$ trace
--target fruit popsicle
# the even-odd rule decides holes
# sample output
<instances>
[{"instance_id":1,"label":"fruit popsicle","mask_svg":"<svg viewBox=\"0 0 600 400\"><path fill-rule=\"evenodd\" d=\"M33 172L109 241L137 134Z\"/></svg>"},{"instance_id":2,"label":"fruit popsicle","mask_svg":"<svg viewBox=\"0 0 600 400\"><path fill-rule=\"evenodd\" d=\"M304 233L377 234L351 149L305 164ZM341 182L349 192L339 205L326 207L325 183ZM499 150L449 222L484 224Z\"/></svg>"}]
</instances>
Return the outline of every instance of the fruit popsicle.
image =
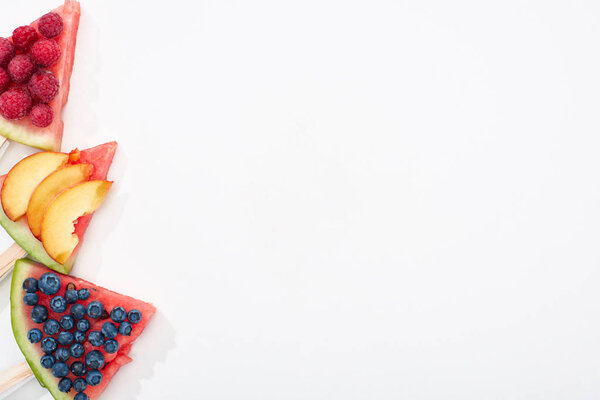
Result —
<instances>
[{"instance_id":1,"label":"fruit popsicle","mask_svg":"<svg viewBox=\"0 0 600 400\"><path fill-rule=\"evenodd\" d=\"M21 259L16 262L11 285L11 322L14 336L30 367L40 383L47 388L56 400L84 400L97 399L109 384L112 378L122 366L132 361L128 354L133 343L142 332L155 312L155 307L151 304L122 295L77 278L56 273L42 265L27 259Z\"/></svg>"},{"instance_id":2,"label":"fruit popsicle","mask_svg":"<svg viewBox=\"0 0 600 400\"><path fill-rule=\"evenodd\" d=\"M87 228L94 212L103 202L112 185L106 178L117 147L117 142L110 142L89 149L73 151L69 153L51 152L39 152L23 159L12 168L6 176L0 176L0 224L23 250L48 267L60 273L69 273L73 265ZM8 266L20 253L11 247L13 260L6 256L0 257L0 266L4 264L8 272Z\"/></svg>"},{"instance_id":3,"label":"fruit popsicle","mask_svg":"<svg viewBox=\"0 0 600 400\"><path fill-rule=\"evenodd\" d=\"M0 143L10 139L27 145L45 150L60 151L64 126L61 113L68 99L80 14L80 4L74 0L66 0L64 4L45 14L31 24L17 27L10 38L0 38Z\"/></svg>"}]
</instances>

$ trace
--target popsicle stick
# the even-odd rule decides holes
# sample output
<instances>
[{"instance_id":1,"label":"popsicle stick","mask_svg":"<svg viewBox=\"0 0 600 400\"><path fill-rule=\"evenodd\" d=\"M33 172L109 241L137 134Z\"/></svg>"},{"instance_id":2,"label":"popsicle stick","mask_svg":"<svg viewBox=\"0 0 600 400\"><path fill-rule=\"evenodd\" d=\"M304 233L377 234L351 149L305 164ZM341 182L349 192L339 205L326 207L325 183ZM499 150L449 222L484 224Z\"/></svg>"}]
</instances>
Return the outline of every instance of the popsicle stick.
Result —
<instances>
[{"instance_id":1,"label":"popsicle stick","mask_svg":"<svg viewBox=\"0 0 600 400\"><path fill-rule=\"evenodd\" d=\"M14 265L15 261L19 259L24 257L27 253L16 243L12 245L0 255L0 280L11 270Z\"/></svg>"},{"instance_id":2,"label":"popsicle stick","mask_svg":"<svg viewBox=\"0 0 600 400\"><path fill-rule=\"evenodd\" d=\"M33 373L28 364L25 361L8 369L0 373L0 395L7 394L10 390L14 388L18 385L24 382L33 375Z\"/></svg>"}]
</instances>

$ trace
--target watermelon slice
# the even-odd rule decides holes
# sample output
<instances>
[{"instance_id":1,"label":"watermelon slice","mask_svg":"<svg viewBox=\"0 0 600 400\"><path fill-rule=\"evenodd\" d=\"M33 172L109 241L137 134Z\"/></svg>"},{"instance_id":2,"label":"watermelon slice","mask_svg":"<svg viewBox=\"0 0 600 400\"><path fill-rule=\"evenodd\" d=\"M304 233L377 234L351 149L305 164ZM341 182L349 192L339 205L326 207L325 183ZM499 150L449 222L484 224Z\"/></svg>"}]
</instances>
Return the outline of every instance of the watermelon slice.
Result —
<instances>
[{"instance_id":1,"label":"watermelon slice","mask_svg":"<svg viewBox=\"0 0 600 400\"><path fill-rule=\"evenodd\" d=\"M65 105L68 99L70 84L70 79L73 67L77 34L80 16L80 4L74 0L66 0L64 4L53 10L62 17L64 25L63 30L57 40L62 52L61 57L57 63L48 69L58 78L60 85L59 91L55 98L49 103L54 113L54 119L50 125L42 128L33 125L28 117L18 120L9 120L0 116L0 135L12 140L41 149L59 151L61 147L63 128L63 122L61 116L62 109ZM29 25L37 29L37 20Z\"/></svg>"},{"instance_id":2,"label":"watermelon slice","mask_svg":"<svg viewBox=\"0 0 600 400\"><path fill-rule=\"evenodd\" d=\"M142 332L155 312L155 307L151 304L116 293L74 277L53 273L42 265L27 259L21 259L16 262L11 285L11 319L14 336L29 365L40 383L48 389L56 400L77 399L97 399L107 386L120 367L132 361L128 355L132 344ZM101 312L94 313L88 305L94 301L100 302L105 310L99 318L92 318ZM51 274L61 282L54 285L48 284L44 285L42 275L47 273ZM77 378L90 381L82 392L85 396L78 394L76 390L83 386L72 385ZM51 354L55 359L55 365L50 367L41 365L42 358L47 354ZM83 301L84 296L77 296L77 292L65 293L68 286L77 291L87 289L91 295ZM72 315L71 323L76 322L71 328L67 321L63 324L43 322L52 320L60 322L65 315ZM88 320L90 327L83 334L78 322ZM90 373L94 368L102 375L102 381L93 386L96 372ZM123 308L127 316L119 318L118 312L110 312L117 307ZM97 364L99 358L94 359L89 356L91 352L102 355L103 363ZM136 319L129 315L132 310L140 311L139 322L135 323ZM48 312L47 317L38 318L40 306ZM117 343L108 343L109 339L96 334L103 331ZM32 298L38 300L36 306L25 304L33 304ZM128 325L131 329L130 334L126 336ZM35 338L35 334L41 335L40 341ZM46 357L45 361L51 363L51 357ZM69 300L69 294L74 295L74 300ZM32 314L37 312L35 323ZM29 334L34 329L41 331ZM33 338L35 343L30 342L29 337ZM63 308L55 307L59 303ZM65 373L60 371L68 367ZM112 324L108 328L104 324ZM74 363L80 364L73 368ZM61 300L55 300L58 295ZM61 362L65 365L56 365ZM68 360L64 359L66 353Z\"/></svg>"},{"instance_id":3,"label":"watermelon slice","mask_svg":"<svg viewBox=\"0 0 600 400\"><path fill-rule=\"evenodd\" d=\"M75 258L83 240L84 234L89 224L93 214L84 215L77 220L74 233L79 237L79 243L68 260L62 265L50 257L40 240L34 236L29 227L26 216L14 222L5 214L0 203L0 224L17 243L34 258L45 265L54 270L61 273L69 273L72 268ZM74 163L88 163L93 165L94 169L89 179L98 179L102 180L106 179L108 171L117 147L117 142L109 142L80 152L80 159ZM6 176L0 176L0 187Z\"/></svg>"}]
</instances>

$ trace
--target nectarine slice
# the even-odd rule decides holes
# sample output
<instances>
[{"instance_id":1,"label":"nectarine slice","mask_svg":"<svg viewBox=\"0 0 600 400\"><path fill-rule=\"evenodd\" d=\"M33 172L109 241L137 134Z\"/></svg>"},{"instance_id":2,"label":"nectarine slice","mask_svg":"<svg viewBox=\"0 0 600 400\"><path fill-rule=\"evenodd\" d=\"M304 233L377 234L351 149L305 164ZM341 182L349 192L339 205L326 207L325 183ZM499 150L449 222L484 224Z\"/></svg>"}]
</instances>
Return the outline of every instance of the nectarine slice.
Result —
<instances>
[{"instance_id":1,"label":"nectarine slice","mask_svg":"<svg viewBox=\"0 0 600 400\"><path fill-rule=\"evenodd\" d=\"M89 164L82 163L61 168L48 175L37 187L31 196L27 210L27 219L30 229L35 236L39 238L41 231L41 227L44 214L49 205L60 193L77 184L87 181L94 167Z\"/></svg>"},{"instance_id":2,"label":"nectarine slice","mask_svg":"<svg viewBox=\"0 0 600 400\"><path fill-rule=\"evenodd\" d=\"M25 215L32 194L41 181L51 173L68 162L69 154L54 152L40 152L25 158L18 163L10 170L5 179L0 193L0 197L4 211L11 220L15 221Z\"/></svg>"},{"instance_id":3,"label":"nectarine slice","mask_svg":"<svg viewBox=\"0 0 600 400\"><path fill-rule=\"evenodd\" d=\"M41 239L46 251L53 259L62 264L68 259L79 242L79 238L74 232L74 223L80 217L94 212L102 203L112 185L112 182L101 180L94 180L78 184L62 192L48 206L43 218L41 228Z\"/></svg>"}]
</instances>

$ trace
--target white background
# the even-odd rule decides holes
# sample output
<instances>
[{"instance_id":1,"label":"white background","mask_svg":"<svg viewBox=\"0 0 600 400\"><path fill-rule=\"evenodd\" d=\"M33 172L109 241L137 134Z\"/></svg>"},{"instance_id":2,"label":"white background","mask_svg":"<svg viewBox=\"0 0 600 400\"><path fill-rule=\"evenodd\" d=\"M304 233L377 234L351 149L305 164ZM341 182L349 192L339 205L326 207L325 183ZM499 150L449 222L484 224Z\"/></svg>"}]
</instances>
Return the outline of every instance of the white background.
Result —
<instances>
[{"instance_id":1,"label":"white background","mask_svg":"<svg viewBox=\"0 0 600 400\"><path fill-rule=\"evenodd\" d=\"M596 399L600 398L600 11L600 3L590 0L223 1L84 1L70 99L65 111L65 150L116 140L121 144L109 175L117 184L91 224L74 273L109 288L153 302L160 311L132 350L133 361L116 375L103 399L196 399L215 400L360 399L471 400L494 399ZM0 15L1 35L57 5L51 0L4 3ZM0 369L22 360L9 326L8 281L0 282ZM31 381L9 399L51 399L47 392ZM32 150L13 144L0 162L1 173Z\"/></svg>"}]
</instances>

